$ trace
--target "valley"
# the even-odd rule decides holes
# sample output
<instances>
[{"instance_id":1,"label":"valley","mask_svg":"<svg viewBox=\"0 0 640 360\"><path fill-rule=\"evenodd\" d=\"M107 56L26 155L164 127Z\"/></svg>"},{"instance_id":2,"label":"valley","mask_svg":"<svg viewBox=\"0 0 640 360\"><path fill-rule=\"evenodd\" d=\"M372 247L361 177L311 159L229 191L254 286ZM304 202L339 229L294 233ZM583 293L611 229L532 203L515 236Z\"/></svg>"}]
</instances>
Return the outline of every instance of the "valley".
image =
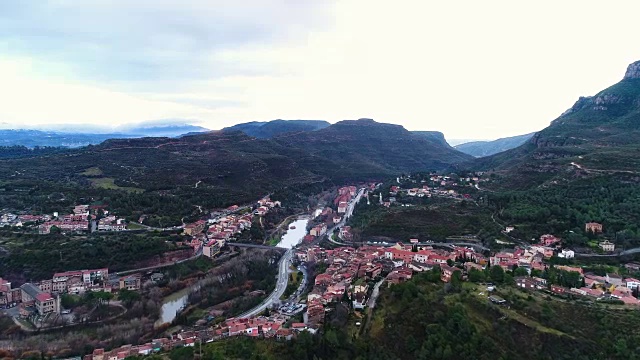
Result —
<instances>
[{"instance_id":1,"label":"valley","mask_svg":"<svg viewBox=\"0 0 640 360\"><path fill-rule=\"evenodd\" d=\"M640 160L636 130L640 87L633 63L622 81L590 98L583 98L541 132L491 145L510 149L477 159L448 145L442 133L409 131L400 126L363 119L329 123L318 121L248 123L217 131L174 137L115 139L76 149L0 148L0 306L0 341L12 346L0 354L7 357L80 356L93 360L136 358L246 358L249 353L263 358L374 359L636 359L634 326L640 306L640 195L638 191Z\"/></svg>"}]
</instances>

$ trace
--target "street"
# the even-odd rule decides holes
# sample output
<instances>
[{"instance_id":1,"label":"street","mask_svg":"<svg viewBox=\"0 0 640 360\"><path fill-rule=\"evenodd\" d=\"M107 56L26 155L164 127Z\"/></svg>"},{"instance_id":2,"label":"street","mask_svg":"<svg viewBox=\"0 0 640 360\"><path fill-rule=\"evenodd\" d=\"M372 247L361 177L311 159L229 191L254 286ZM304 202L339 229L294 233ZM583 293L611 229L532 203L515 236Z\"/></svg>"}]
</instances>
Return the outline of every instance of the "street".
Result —
<instances>
[{"instance_id":1,"label":"street","mask_svg":"<svg viewBox=\"0 0 640 360\"><path fill-rule=\"evenodd\" d=\"M248 311L236 317L239 318L248 318L256 316L268 308L274 303L280 301L280 297L283 295L288 283L289 265L294 251L289 248L282 257L279 263L279 268L278 277L275 290L259 305Z\"/></svg>"}]
</instances>

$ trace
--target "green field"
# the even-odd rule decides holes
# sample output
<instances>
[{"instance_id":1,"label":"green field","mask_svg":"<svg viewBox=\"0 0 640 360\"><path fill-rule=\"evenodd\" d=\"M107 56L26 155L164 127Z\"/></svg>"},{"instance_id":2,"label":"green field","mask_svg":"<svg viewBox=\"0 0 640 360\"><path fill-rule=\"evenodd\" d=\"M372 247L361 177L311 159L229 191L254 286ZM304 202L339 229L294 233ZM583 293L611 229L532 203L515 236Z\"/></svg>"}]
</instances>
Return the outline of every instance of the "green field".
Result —
<instances>
[{"instance_id":1,"label":"green field","mask_svg":"<svg viewBox=\"0 0 640 360\"><path fill-rule=\"evenodd\" d=\"M103 175L103 174L102 170L98 167L91 167L80 173L80 175L87 176L98 176Z\"/></svg>"},{"instance_id":2,"label":"green field","mask_svg":"<svg viewBox=\"0 0 640 360\"><path fill-rule=\"evenodd\" d=\"M89 179L94 187L113 190L121 190L129 192L143 192L144 190L139 188L131 187L120 187L114 183L115 179L113 178L92 178Z\"/></svg>"}]
</instances>

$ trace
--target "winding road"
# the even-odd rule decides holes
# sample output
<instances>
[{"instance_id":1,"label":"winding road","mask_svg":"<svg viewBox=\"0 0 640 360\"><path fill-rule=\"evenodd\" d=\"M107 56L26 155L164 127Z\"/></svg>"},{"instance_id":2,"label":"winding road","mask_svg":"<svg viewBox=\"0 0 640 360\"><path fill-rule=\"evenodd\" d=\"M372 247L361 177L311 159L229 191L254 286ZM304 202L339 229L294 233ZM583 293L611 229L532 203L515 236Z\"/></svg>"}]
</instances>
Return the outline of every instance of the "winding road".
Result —
<instances>
[{"instance_id":1,"label":"winding road","mask_svg":"<svg viewBox=\"0 0 640 360\"><path fill-rule=\"evenodd\" d=\"M293 249L288 249L279 261L279 268L278 277L275 290L260 304L252 309L236 317L239 318L250 318L258 315L275 303L280 301L280 297L283 295L288 283L289 266L293 253Z\"/></svg>"}]
</instances>

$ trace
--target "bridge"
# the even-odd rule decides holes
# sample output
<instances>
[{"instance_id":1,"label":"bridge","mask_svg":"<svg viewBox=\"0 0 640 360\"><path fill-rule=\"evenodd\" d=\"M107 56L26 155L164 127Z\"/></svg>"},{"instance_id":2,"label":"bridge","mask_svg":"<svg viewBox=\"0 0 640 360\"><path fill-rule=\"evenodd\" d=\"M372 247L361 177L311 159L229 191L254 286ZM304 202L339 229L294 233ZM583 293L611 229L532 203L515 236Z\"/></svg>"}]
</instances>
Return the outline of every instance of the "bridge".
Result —
<instances>
[{"instance_id":1,"label":"bridge","mask_svg":"<svg viewBox=\"0 0 640 360\"><path fill-rule=\"evenodd\" d=\"M241 243L229 242L225 245L232 247L236 247L253 248L267 250L287 250L286 248L274 246L264 245L253 244Z\"/></svg>"}]
</instances>

